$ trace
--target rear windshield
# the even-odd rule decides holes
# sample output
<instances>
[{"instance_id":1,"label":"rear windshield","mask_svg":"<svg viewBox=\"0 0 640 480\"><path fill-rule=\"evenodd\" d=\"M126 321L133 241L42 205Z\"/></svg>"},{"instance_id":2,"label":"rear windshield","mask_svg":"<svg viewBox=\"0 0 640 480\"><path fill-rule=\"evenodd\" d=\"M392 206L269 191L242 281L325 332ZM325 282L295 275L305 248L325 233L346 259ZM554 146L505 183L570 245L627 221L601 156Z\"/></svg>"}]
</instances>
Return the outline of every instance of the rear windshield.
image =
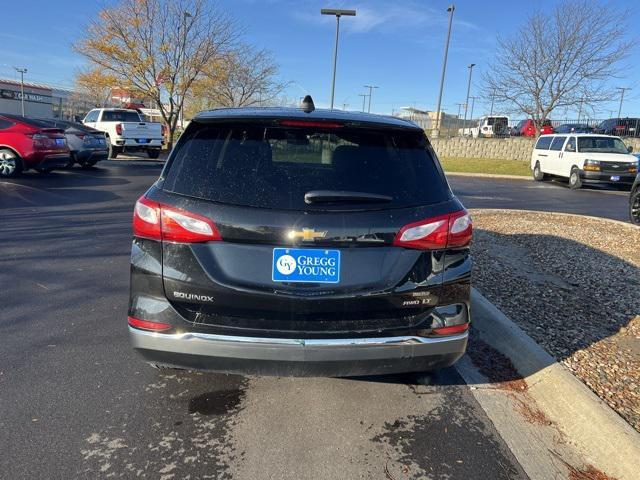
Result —
<instances>
[{"instance_id":1,"label":"rear windshield","mask_svg":"<svg viewBox=\"0 0 640 480\"><path fill-rule=\"evenodd\" d=\"M322 127L287 127L253 124L212 125L193 123L183 135L176 148L164 182L164 189L172 192L222 203L269 208L298 210L344 208L345 205L305 204L305 193L316 190L361 192L391 197L386 203L361 205L361 208L394 208L430 204L445 201L449 196L449 190L422 132L402 131L385 129L375 130L344 127L330 129ZM359 208L351 203L348 208Z\"/></svg>"},{"instance_id":2,"label":"rear windshield","mask_svg":"<svg viewBox=\"0 0 640 480\"><path fill-rule=\"evenodd\" d=\"M114 111L105 111L103 112L101 121L106 122L112 121L123 122L139 122L141 121L140 117L138 113L134 111L118 110Z\"/></svg>"}]
</instances>

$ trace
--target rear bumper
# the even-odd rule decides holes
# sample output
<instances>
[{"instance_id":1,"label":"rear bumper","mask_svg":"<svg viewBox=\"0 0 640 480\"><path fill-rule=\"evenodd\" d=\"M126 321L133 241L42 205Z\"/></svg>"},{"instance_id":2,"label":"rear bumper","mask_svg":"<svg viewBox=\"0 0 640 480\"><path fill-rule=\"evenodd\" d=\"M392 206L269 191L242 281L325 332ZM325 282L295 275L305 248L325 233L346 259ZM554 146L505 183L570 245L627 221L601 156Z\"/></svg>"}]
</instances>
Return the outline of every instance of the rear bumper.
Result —
<instances>
[{"instance_id":1,"label":"rear bumper","mask_svg":"<svg viewBox=\"0 0 640 480\"><path fill-rule=\"evenodd\" d=\"M581 179L586 183L599 183L622 184L627 184L631 185L635 181L636 175L635 173L611 173L593 172L589 172L581 171L580 174ZM611 180L612 176L616 176L621 177L616 181Z\"/></svg>"},{"instance_id":2,"label":"rear bumper","mask_svg":"<svg viewBox=\"0 0 640 480\"><path fill-rule=\"evenodd\" d=\"M86 149L84 150L80 150L75 153L75 159L79 162L97 162L102 160L106 160L108 156L108 149Z\"/></svg>"},{"instance_id":3,"label":"rear bumper","mask_svg":"<svg viewBox=\"0 0 640 480\"><path fill-rule=\"evenodd\" d=\"M161 334L129 327L130 338L134 348L148 361L174 367L242 374L292 376L349 376L383 374L430 370L447 367L455 362L465 353L468 337L467 333L440 338L411 336L397 337L343 339L285 339L242 337L194 333Z\"/></svg>"},{"instance_id":4,"label":"rear bumper","mask_svg":"<svg viewBox=\"0 0 640 480\"><path fill-rule=\"evenodd\" d=\"M122 147L129 149L144 149L153 148L160 149L164 143L164 139L147 139L147 142L140 142L141 139L135 138L116 138L115 142L117 146Z\"/></svg>"},{"instance_id":5,"label":"rear bumper","mask_svg":"<svg viewBox=\"0 0 640 480\"><path fill-rule=\"evenodd\" d=\"M61 168L67 166L70 160L70 154L49 154L44 156L40 162L32 166L39 168Z\"/></svg>"}]
</instances>

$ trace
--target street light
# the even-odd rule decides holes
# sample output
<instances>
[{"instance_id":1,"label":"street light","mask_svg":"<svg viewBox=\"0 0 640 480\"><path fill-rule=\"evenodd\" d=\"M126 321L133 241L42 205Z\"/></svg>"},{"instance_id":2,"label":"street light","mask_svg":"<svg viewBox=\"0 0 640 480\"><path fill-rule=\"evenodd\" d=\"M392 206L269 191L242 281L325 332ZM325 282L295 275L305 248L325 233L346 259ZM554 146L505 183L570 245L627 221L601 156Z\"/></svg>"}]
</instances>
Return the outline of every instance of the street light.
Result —
<instances>
[{"instance_id":1,"label":"street light","mask_svg":"<svg viewBox=\"0 0 640 480\"><path fill-rule=\"evenodd\" d=\"M472 73L473 68L476 64L471 63L473 64L468 65L469 72L468 81L468 86L466 99L465 106L465 114L464 119L463 128L466 128L466 123L468 106L470 95L470 89L471 85Z\"/></svg>"},{"instance_id":2,"label":"street light","mask_svg":"<svg viewBox=\"0 0 640 480\"><path fill-rule=\"evenodd\" d=\"M618 113L618 118L622 117L621 116L621 113L624 96L625 91L627 90L631 90L631 88L627 87L617 87L615 88L621 91L620 103Z\"/></svg>"},{"instance_id":3,"label":"street light","mask_svg":"<svg viewBox=\"0 0 640 480\"><path fill-rule=\"evenodd\" d=\"M24 93L24 74L28 72L26 68L22 68L14 67L14 68L21 76L21 109L22 115L24 118L25 114Z\"/></svg>"},{"instance_id":4,"label":"street light","mask_svg":"<svg viewBox=\"0 0 640 480\"><path fill-rule=\"evenodd\" d=\"M449 18L448 31L445 46L443 65L442 69L439 93L437 105L436 118L436 128L433 134L437 138L439 134L440 124L440 114L443 91L448 55L448 51L451 32L453 15L456 7L452 4L446 9L450 13Z\"/></svg>"},{"instance_id":5,"label":"street light","mask_svg":"<svg viewBox=\"0 0 640 480\"><path fill-rule=\"evenodd\" d=\"M326 15L332 15L336 16L336 28L335 45L334 52L333 73L330 108L333 109L334 105L335 82L336 76L337 59L338 45L339 36L340 16L356 16L356 10L328 9L321 9L321 14Z\"/></svg>"},{"instance_id":6,"label":"street light","mask_svg":"<svg viewBox=\"0 0 640 480\"><path fill-rule=\"evenodd\" d=\"M363 86L366 88L369 88L369 92L368 97L369 95L368 109L368 113L370 113L371 104L372 90L375 88L379 88L378 86L368 85Z\"/></svg>"},{"instance_id":7,"label":"street light","mask_svg":"<svg viewBox=\"0 0 640 480\"><path fill-rule=\"evenodd\" d=\"M365 105L366 99L368 95L365 93L363 94L358 94L358 96L362 96L363 97L363 101L362 112L366 111L365 110Z\"/></svg>"}]
</instances>

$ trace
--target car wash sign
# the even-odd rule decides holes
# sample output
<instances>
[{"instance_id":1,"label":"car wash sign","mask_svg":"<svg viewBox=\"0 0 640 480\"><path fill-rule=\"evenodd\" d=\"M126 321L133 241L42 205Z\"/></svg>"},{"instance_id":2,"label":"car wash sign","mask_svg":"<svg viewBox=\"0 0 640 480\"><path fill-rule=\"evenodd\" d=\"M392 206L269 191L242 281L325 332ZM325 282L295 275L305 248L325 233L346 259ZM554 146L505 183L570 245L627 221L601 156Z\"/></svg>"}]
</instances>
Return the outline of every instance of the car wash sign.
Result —
<instances>
[{"instance_id":1,"label":"car wash sign","mask_svg":"<svg viewBox=\"0 0 640 480\"><path fill-rule=\"evenodd\" d=\"M24 100L27 102L38 103L51 104L51 96L44 95L36 93L24 92ZM0 89L0 98L3 99L14 100L18 101L22 100L22 92L8 89Z\"/></svg>"}]
</instances>

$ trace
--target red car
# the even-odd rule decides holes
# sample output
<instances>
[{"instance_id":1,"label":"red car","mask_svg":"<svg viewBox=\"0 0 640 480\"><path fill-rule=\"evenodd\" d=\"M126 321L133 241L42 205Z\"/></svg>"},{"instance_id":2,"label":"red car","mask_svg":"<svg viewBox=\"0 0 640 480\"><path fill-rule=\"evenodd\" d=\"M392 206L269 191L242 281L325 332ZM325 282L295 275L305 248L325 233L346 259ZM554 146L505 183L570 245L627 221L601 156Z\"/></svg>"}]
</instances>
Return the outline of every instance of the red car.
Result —
<instances>
[{"instance_id":1,"label":"red car","mask_svg":"<svg viewBox=\"0 0 640 480\"><path fill-rule=\"evenodd\" d=\"M47 173L57 168L65 167L70 162L70 152L63 129L53 128L45 122L15 115L0 113L0 177L11 177L32 168L41 173Z\"/></svg>"},{"instance_id":2,"label":"red car","mask_svg":"<svg viewBox=\"0 0 640 480\"><path fill-rule=\"evenodd\" d=\"M512 131L512 135L516 136L535 137L536 133L535 125L533 120L529 119L520 121ZM542 135L549 134L553 134L554 130L552 124L550 120L545 120L541 129L540 134Z\"/></svg>"}]
</instances>

